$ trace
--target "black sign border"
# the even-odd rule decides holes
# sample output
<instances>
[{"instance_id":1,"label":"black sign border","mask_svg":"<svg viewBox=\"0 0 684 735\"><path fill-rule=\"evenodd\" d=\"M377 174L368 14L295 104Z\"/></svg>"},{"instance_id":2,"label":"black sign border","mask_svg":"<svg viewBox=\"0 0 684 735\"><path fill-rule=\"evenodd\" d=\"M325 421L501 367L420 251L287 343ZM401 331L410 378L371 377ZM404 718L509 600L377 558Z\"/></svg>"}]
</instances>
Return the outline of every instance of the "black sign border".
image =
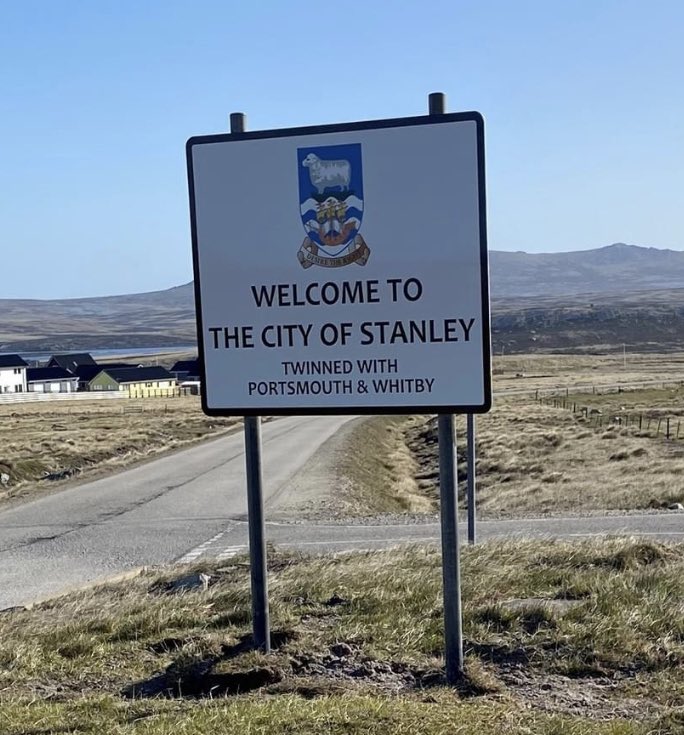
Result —
<instances>
[{"instance_id":1,"label":"black sign border","mask_svg":"<svg viewBox=\"0 0 684 735\"><path fill-rule=\"evenodd\" d=\"M489 281L487 239L484 137L484 119L478 111L353 122L349 123L196 136L191 137L186 144L187 173L189 193L195 299L199 364L202 383L201 398L203 412L210 416L356 415L385 415L483 413L490 411L492 398L491 375L491 343ZM333 406L301 408L257 407L213 408L207 405L206 376L204 360L204 333L202 319L199 256L196 219L194 176L192 153L195 146L218 143L345 132L424 125L434 125L455 122L472 122L476 124L481 287L483 326L482 354L484 378L484 402L478 405L419 405L385 406Z\"/></svg>"}]
</instances>

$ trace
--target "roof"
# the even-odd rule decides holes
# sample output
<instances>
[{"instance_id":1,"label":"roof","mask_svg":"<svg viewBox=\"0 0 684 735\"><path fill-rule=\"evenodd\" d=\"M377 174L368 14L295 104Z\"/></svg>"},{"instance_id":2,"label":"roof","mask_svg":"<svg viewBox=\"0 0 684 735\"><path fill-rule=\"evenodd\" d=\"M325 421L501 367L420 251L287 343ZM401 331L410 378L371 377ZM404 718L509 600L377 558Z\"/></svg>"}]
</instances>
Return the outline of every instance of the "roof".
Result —
<instances>
[{"instance_id":1,"label":"roof","mask_svg":"<svg viewBox=\"0 0 684 735\"><path fill-rule=\"evenodd\" d=\"M48 365L54 362L60 367L70 371L74 372L77 367L85 365L95 365L97 364L89 353L72 353L68 354L53 355L48 363Z\"/></svg>"},{"instance_id":2,"label":"roof","mask_svg":"<svg viewBox=\"0 0 684 735\"><path fill-rule=\"evenodd\" d=\"M6 368L27 367L27 362L22 359L19 355L15 354L11 354L9 355L0 355L0 368Z\"/></svg>"},{"instance_id":3,"label":"roof","mask_svg":"<svg viewBox=\"0 0 684 735\"><path fill-rule=\"evenodd\" d=\"M99 365L79 365L72 371L74 375L78 377L80 381L90 381L105 368Z\"/></svg>"},{"instance_id":4,"label":"roof","mask_svg":"<svg viewBox=\"0 0 684 735\"><path fill-rule=\"evenodd\" d=\"M80 381L85 381L89 382L91 380L102 371L117 368L134 368L139 367L139 365L128 363L106 363L108 364L80 365L78 366L71 372L78 377Z\"/></svg>"},{"instance_id":5,"label":"roof","mask_svg":"<svg viewBox=\"0 0 684 735\"><path fill-rule=\"evenodd\" d=\"M157 366L151 366L139 368L109 368L102 366L101 372L106 372L106 374L116 382L120 384L125 383L130 383L145 382L163 380L175 380L175 376L163 367Z\"/></svg>"},{"instance_id":6,"label":"roof","mask_svg":"<svg viewBox=\"0 0 684 735\"><path fill-rule=\"evenodd\" d=\"M38 382L64 380L74 379L75 376L68 371L58 367L48 367L30 368L27 369L27 382Z\"/></svg>"},{"instance_id":7,"label":"roof","mask_svg":"<svg viewBox=\"0 0 684 735\"><path fill-rule=\"evenodd\" d=\"M109 363L102 363L98 365L99 368L107 370L117 368L138 368L145 367L140 363L114 362Z\"/></svg>"},{"instance_id":8,"label":"roof","mask_svg":"<svg viewBox=\"0 0 684 735\"><path fill-rule=\"evenodd\" d=\"M194 359L177 361L171 369L171 372L183 372L190 373L195 375L199 374L199 362L197 358Z\"/></svg>"}]
</instances>

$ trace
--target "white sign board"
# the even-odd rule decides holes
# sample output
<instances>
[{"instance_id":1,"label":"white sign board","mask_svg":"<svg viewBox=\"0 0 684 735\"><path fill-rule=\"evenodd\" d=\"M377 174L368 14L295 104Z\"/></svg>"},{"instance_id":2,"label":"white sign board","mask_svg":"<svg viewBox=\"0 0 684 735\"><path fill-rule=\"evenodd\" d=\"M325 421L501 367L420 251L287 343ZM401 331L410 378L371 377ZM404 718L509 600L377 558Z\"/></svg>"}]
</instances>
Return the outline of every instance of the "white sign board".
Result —
<instances>
[{"instance_id":1,"label":"white sign board","mask_svg":"<svg viewBox=\"0 0 684 735\"><path fill-rule=\"evenodd\" d=\"M346 413L487 412L491 399L489 313L485 210L483 120L476 112L328 126L195 137L187 145L198 334L203 375L203 406L206 413L223 415Z\"/></svg>"}]
</instances>

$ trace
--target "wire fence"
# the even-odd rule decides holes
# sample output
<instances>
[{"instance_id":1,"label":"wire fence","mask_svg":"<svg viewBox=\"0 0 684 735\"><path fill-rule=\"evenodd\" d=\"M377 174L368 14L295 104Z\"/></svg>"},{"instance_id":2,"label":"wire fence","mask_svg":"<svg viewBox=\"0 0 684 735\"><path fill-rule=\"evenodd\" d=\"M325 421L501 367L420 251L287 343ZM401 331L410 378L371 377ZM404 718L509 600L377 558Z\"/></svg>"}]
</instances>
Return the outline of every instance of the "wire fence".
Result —
<instances>
[{"instance_id":1,"label":"wire fence","mask_svg":"<svg viewBox=\"0 0 684 735\"><path fill-rule=\"evenodd\" d=\"M597 428L611 426L621 426L630 427L637 431L651 435L663 436L668 440L684 438L684 427L680 416L667 409L635 410L622 409L618 411L612 409L604 411L596 407L585 405L573 398L570 394L550 396L536 396L537 402L543 405L564 409L580 415L585 419L588 424Z\"/></svg>"}]
</instances>

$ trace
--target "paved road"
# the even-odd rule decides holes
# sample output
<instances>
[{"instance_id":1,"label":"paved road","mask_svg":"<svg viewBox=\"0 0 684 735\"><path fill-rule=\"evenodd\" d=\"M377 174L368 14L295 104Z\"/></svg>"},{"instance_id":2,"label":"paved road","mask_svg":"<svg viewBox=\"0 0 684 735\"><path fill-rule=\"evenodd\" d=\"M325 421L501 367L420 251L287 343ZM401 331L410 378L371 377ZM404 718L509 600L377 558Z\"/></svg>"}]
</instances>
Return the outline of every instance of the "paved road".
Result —
<instances>
[{"instance_id":1,"label":"paved road","mask_svg":"<svg viewBox=\"0 0 684 735\"><path fill-rule=\"evenodd\" d=\"M242 432L159 459L104 479L86 483L0 513L0 609L22 604L143 565L195 560L203 555L228 557L246 548L244 461ZM345 417L293 417L267 423L263 428L265 489L267 506L277 504L278 492L303 464L349 419ZM386 525L382 526L268 523L269 542L316 551L379 548L407 541L430 542L439 538L438 524ZM480 522L479 535L482 540L496 536L564 536L626 532L684 541L684 514L672 514Z\"/></svg>"},{"instance_id":2,"label":"paved road","mask_svg":"<svg viewBox=\"0 0 684 735\"><path fill-rule=\"evenodd\" d=\"M674 511L666 513L581 517L567 517L479 521L477 525L478 542L496 538L583 538L608 534L641 536L667 541L684 541L684 513ZM433 543L440 540L440 527L438 523L415 523L379 525L308 523L304 525L275 522L266 523L267 540L274 545L317 552L376 549L408 543ZM217 535L186 554L180 561L190 562L205 556L227 558L248 551L246 522L233 520ZM466 526L461 524L462 541L466 539Z\"/></svg>"},{"instance_id":3,"label":"paved road","mask_svg":"<svg viewBox=\"0 0 684 735\"><path fill-rule=\"evenodd\" d=\"M225 529L230 519L242 517L246 511L243 435L239 432L159 459L112 476L74 487L0 513L0 609L48 596L77 585L143 565L168 563ZM276 501L278 491L324 442L350 418L333 416L316 418L295 417L264 423L262 431L266 504Z\"/></svg>"}]
</instances>

